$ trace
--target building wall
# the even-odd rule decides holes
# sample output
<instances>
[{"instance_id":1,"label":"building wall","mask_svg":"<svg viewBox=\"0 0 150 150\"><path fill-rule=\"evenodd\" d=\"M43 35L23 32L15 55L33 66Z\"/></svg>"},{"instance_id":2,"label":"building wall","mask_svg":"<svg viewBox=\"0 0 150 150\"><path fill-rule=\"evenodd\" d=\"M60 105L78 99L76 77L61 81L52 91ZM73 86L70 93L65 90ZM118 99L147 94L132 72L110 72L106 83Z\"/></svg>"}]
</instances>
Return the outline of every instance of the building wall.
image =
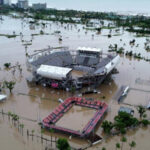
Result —
<instances>
[{"instance_id":1,"label":"building wall","mask_svg":"<svg viewBox=\"0 0 150 150\"><path fill-rule=\"evenodd\" d=\"M33 3L32 8L36 10L41 9L46 9L47 5L46 3L41 4L43 3L36 3L38 4L34 4Z\"/></svg>"},{"instance_id":2,"label":"building wall","mask_svg":"<svg viewBox=\"0 0 150 150\"><path fill-rule=\"evenodd\" d=\"M3 3L3 0L0 0L0 5L4 4Z\"/></svg>"},{"instance_id":3,"label":"building wall","mask_svg":"<svg viewBox=\"0 0 150 150\"><path fill-rule=\"evenodd\" d=\"M6 5L10 5L11 4L11 0L3 0L3 4Z\"/></svg>"},{"instance_id":4,"label":"building wall","mask_svg":"<svg viewBox=\"0 0 150 150\"><path fill-rule=\"evenodd\" d=\"M18 8L27 9L28 7L28 0L18 0L18 5L17 3L18 7Z\"/></svg>"}]
</instances>

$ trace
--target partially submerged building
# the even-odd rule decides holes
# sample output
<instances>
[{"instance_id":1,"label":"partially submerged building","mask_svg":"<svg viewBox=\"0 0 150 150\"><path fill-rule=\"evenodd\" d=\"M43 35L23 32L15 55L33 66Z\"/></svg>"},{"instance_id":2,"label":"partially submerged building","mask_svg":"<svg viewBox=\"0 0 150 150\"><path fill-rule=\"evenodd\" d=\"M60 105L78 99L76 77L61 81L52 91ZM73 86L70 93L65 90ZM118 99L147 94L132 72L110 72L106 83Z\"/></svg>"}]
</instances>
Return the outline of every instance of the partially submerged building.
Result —
<instances>
[{"instance_id":1,"label":"partially submerged building","mask_svg":"<svg viewBox=\"0 0 150 150\"><path fill-rule=\"evenodd\" d=\"M43 86L47 86L56 88L60 88L68 90L70 90L73 88L79 89L85 86L91 86L96 87L101 84L101 83L113 70L117 65L119 63L120 57L119 55L111 55L103 54L101 50L100 49L92 48L80 47L76 50L60 49L61 50L49 49L43 50L39 53L29 56L28 63L30 66L32 70L34 78L34 81L38 84L42 84Z\"/></svg>"},{"instance_id":2,"label":"partially submerged building","mask_svg":"<svg viewBox=\"0 0 150 150\"><path fill-rule=\"evenodd\" d=\"M18 0L17 7L23 9L28 9L29 6L28 1L29 0Z\"/></svg>"},{"instance_id":3,"label":"partially submerged building","mask_svg":"<svg viewBox=\"0 0 150 150\"><path fill-rule=\"evenodd\" d=\"M36 10L46 9L47 8L47 4L45 3L34 3L33 5L32 3L32 7L35 11Z\"/></svg>"}]
</instances>

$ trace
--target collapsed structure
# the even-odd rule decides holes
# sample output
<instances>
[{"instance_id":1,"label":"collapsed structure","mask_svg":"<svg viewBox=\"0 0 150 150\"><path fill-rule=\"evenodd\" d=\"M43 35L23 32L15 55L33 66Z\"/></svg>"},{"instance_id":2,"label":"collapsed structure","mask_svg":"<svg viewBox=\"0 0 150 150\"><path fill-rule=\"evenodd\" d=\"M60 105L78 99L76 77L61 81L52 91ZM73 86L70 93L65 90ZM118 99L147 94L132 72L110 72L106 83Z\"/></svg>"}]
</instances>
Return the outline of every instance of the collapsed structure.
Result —
<instances>
[{"instance_id":1,"label":"collapsed structure","mask_svg":"<svg viewBox=\"0 0 150 150\"><path fill-rule=\"evenodd\" d=\"M96 48L92 48L80 47L76 50L68 50L67 48L58 50L50 48L42 51L39 53L29 56L28 61L28 63L32 69L34 80L37 84L42 84L43 86L47 86L55 88L60 88L68 90L70 90L73 88L79 89L87 85L93 86L95 87L101 84L101 83L112 71L117 65L120 59L120 56L103 54L101 50Z\"/></svg>"}]
</instances>

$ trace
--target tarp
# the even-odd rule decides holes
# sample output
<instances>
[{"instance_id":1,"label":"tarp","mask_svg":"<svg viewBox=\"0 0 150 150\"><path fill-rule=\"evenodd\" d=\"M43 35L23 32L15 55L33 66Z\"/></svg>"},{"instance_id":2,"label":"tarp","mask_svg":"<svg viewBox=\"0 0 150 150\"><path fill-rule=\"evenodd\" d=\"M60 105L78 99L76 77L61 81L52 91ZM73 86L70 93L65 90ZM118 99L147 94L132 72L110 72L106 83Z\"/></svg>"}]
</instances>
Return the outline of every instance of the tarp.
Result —
<instances>
[{"instance_id":1,"label":"tarp","mask_svg":"<svg viewBox=\"0 0 150 150\"><path fill-rule=\"evenodd\" d=\"M61 79L66 78L70 71L72 71L72 68L61 67L55 66L45 65L41 65L39 69L37 69L37 74L42 75L40 76L45 77L50 79L63 80Z\"/></svg>"}]
</instances>

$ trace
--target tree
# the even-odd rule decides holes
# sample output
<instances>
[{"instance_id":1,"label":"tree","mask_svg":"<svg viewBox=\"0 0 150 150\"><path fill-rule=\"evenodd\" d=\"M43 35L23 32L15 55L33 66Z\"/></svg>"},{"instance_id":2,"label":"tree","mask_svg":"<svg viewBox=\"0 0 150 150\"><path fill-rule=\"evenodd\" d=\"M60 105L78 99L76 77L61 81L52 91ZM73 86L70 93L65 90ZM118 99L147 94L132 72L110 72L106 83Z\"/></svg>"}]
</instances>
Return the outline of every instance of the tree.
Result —
<instances>
[{"instance_id":1,"label":"tree","mask_svg":"<svg viewBox=\"0 0 150 150\"><path fill-rule=\"evenodd\" d=\"M4 83L4 87L8 88L10 92L11 94L12 92L12 91L16 83L13 81L11 81L7 82L9 81L4 81L3 85Z\"/></svg>"},{"instance_id":2,"label":"tree","mask_svg":"<svg viewBox=\"0 0 150 150\"><path fill-rule=\"evenodd\" d=\"M102 147L102 150L106 150L106 148L104 147Z\"/></svg>"},{"instance_id":3,"label":"tree","mask_svg":"<svg viewBox=\"0 0 150 150\"><path fill-rule=\"evenodd\" d=\"M4 66L6 69L9 69L11 65L11 63L5 63Z\"/></svg>"},{"instance_id":4,"label":"tree","mask_svg":"<svg viewBox=\"0 0 150 150\"><path fill-rule=\"evenodd\" d=\"M122 137L121 140L122 144L121 145L121 150L123 149L123 142L124 144L127 140L126 137Z\"/></svg>"},{"instance_id":5,"label":"tree","mask_svg":"<svg viewBox=\"0 0 150 150\"><path fill-rule=\"evenodd\" d=\"M125 112L119 112L119 113L116 117L115 115L114 122L115 120L114 124L115 128L121 132L123 133L127 132L125 130L125 128L129 127L136 126L139 124L139 121L130 114Z\"/></svg>"},{"instance_id":6,"label":"tree","mask_svg":"<svg viewBox=\"0 0 150 150\"><path fill-rule=\"evenodd\" d=\"M136 142L134 141L133 140L130 144L129 142L130 150L136 146Z\"/></svg>"},{"instance_id":7,"label":"tree","mask_svg":"<svg viewBox=\"0 0 150 150\"><path fill-rule=\"evenodd\" d=\"M142 118L146 111L145 107L144 107L141 105L140 104L137 108L137 110L140 116L140 118Z\"/></svg>"},{"instance_id":8,"label":"tree","mask_svg":"<svg viewBox=\"0 0 150 150\"><path fill-rule=\"evenodd\" d=\"M104 131L106 134L110 134L111 131L113 127L113 123L109 121L105 120L107 121L105 121L102 123L102 127Z\"/></svg>"},{"instance_id":9,"label":"tree","mask_svg":"<svg viewBox=\"0 0 150 150\"><path fill-rule=\"evenodd\" d=\"M142 120L141 121L142 125L146 127L150 124L149 120L145 119L144 119Z\"/></svg>"},{"instance_id":10,"label":"tree","mask_svg":"<svg viewBox=\"0 0 150 150\"><path fill-rule=\"evenodd\" d=\"M119 149L120 149L121 145L120 147L120 143L116 143L116 150Z\"/></svg>"},{"instance_id":11,"label":"tree","mask_svg":"<svg viewBox=\"0 0 150 150\"><path fill-rule=\"evenodd\" d=\"M20 124L21 132L23 137L23 132L24 124Z\"/></svg>"},{"instance_id":12,"label":"tree","mask_svg":"<svg viewBox=\"0 0 150 150\"><path fill-rule=\"evenodd\" d=\"M71 150L70 146L67 140L68 139L60 138L59 138L57 142L57 148L60 150Z\"/></svg>"}]
</instances>

